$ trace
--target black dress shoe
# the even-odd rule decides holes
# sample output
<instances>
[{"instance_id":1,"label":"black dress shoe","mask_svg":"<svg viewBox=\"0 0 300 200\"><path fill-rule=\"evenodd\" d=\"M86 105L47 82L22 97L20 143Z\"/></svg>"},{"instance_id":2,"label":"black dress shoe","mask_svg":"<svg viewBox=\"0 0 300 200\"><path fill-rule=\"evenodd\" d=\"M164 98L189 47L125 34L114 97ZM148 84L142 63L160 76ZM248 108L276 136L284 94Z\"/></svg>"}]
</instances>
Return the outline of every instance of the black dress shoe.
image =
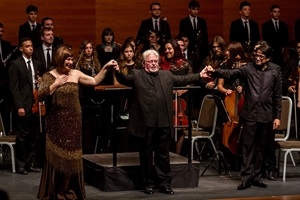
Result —
<instances>
[{"instance_id":1,"label":"black dress shoe","mask_svg":"<svg viewBox=\"0 0 300 200\"><path fill-rule=\"evenodd\" d=\"M252 181L252 185L257 187L266 188L267 188L267 184L266 184L261 181Z\"/></svg>"},{"instance_id":2,"label":"black dress shoe","mask_svg":"<svg viewBox=\"0 0 300 200\"><path fill-rule=\"evenodd\" d=\"M248 182L242 182L239 186L238 184L237 190L244 190L251 187L251 184Z\"/></svg>"},{"instance_id":3,"label":"black dress shoe","mask_svg":"<svg viewBox=\"0 0 300 200\"><path fill-rule=\"evenodd\" d=\"M170 195L174 194L174 192L170 187L160 187L159 190L159 192L167 194L172 194Z\"/></svg>"},{"instance_id":4,"label":"black dress shoe","mask_svg":"<svg viewBox=\"0 0 300 200\"><path fill-rule=\"evenodd\" d=\"M155 193L154 192L153 188L149 187L145 187L144 193L151 195Z\"/></svg>"},{"instance_id":5,"label":"black dress shoe","mask_svg":"<svg viewBox=\"0 0 300 200\"><path fill-rule=\"evenodd\" d=\"M38 173L41 172L41 169L32 167L29 167L25 169L29 172L34 172Z\"/></svg>"},{"instance_id":6,"label":"black dress shoe","mask_svg":"<svg viewBox=\"0 0 300 200\"><path fill-rule=\"evenodd\" d=\"M269 179L267 180L276 181L277 173L278 172L271 171L268 175L267 177Z\"/></svg>"},{"instance_id":7,"label":"black dress shoe","mask_svg":"<svg viewBox=\"0 0 300 200\"><path fill-rule=\"evenodd\" d=\"M17 173L22 175L26 175L29 173L24 169L26 168L18 168L17 171Z\"/></svg>"}]
</instances>

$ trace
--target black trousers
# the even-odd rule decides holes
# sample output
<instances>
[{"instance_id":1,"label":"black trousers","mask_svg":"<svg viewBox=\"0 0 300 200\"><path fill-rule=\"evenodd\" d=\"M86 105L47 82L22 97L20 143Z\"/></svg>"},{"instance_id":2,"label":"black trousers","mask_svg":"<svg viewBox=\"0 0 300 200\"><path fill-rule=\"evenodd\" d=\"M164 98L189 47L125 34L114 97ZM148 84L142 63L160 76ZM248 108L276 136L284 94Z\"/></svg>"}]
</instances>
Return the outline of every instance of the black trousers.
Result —
<instances>
[{"instance_id":1,"label":"black trousers","mask_svg":"<svg viewBox=\"0 0 300 200\"><path fill-rule=\"evenodd\" d=\"M34 116L30 114L23 117L17 116L17 127L16 148L16 161L17 167L22 167L22 168L30 166L33 164L35 158L37 143L38 136L37 133L36 124L34 123L36 119L35 116Z\"/></svg>"},{"instance_id":2,"label":"black trousers","mask_svg":"<svg viewBox=\"0 0 300 200\"><path fill-rule=\"evenodd\" d=\"M242 136L243 140L242 151L242 157L243 155L240 177L243 182L251 181L256 180L254 181L260 180L261 174L261 169L264 158L265 143L268 132L272 132L273 122L261 123L253 121L249 121L243 120L243 131Z\"/></svg>"},{"instance_id":3,"label":"black trousers","mask_svg":"<svg viewBox=\"0 0 300 200\"><path fill-rule=\"evenodd\" d=\"M140 144L140 149L139 154L141 167L143 179L145 186L153 187L157 185L161 187L171 187L170 166L170 162L169 151L171 139L170 127L164 127L160 128L154 127L146 127L146 133L145 138L142 138ZM154 166L153 163L153 151L154 153Z\"/></svg>"}]
</instances>

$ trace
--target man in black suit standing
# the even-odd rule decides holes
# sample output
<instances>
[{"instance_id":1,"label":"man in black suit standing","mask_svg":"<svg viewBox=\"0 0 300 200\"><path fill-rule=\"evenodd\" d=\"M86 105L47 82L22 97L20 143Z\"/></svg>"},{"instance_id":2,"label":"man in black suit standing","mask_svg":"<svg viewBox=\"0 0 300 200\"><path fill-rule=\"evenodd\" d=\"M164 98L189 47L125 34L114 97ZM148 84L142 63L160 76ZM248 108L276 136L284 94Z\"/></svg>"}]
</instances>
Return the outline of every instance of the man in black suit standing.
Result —
<instances>
[{"instance_id":1,"label":"man in black suit standing","mask_svg":"<svg viewBox=\"0 0 300 200\"><path fill-rule=\"evenodd\" d=\"M5 129L8 130L9 124L9 118L10 106L10 96L8 86L8 70L7 72L8 67L7 66L8 62L6 59L8 55L12 51L12 47L10 42L5 40L3 40L4 26L1 22L0 25L0 92L0 101L1 103L0 110L2 117Z\"/></svg>"},{"instance_id":2,"label":"man in black suit standing","mask_svg":"<svg viewBox=\"0 0 300 200\"><path fill-rule=\"evenodd\" d=\"M119 83L133 87L133 95L131 109L129 114L128 133L137 137L140 138L140 163L142 171L142 175L145 186L145 194L154 194L153 188L157 183L160 192L168 194L175 194L171 188L170 166L169 147L170 149L171 138L174 137L173 118L173 110L172 106L173 96L173 86L183 86L202 80L200 79L207 76L204 69L200 74L194 74L183 76L174 76L170 70L159 70L159 54L154 50L148 50L143 53L143 69L134 69L132 74L124 75L120 72L119 66L116 66L116 77ZM153 166L153 151L155 155L154 169Z\"/></svg>"},{"instance_id":3,"label":"man in black suit standing","mask_svg":"<svg viewBox=\"0 0 300 200\"><path fill-rule=\"evenodd\" d=\"M161 4L158 2L152 2L150 6L150 13L152 17L144 20L141 22L136 39L138 44L144 43L143 44L147 43L147 37L149 33L149 31L155 31L159 33L160 37L159 43L162 45L164 42L172 38L169 24L165 19L161 19Z\"/></svg>"},{"instance_id":4,"label":"man in black suit standing","mask_svg":"<svg viewBox=\"0 0 300 200\"><path fill-rule=\"evenodd\" d=\"M272 5L270 9L270 13L271 19L264 23L263 22L262 29L262 39L266 41L272 48L273 49L272 62L276 63L277 64L283 68L283 54L284 48L288 46L289 41L288 28L287 24L279 19L280 13L280 9L279 5Z\"/></svg>"},{"instance_id":5,"label":"man in black suit standing","mask_svg":"<svg viewBox=\"0 0 300 200\"><path fill-rule=\"evenodd\" d=\"M52 18L50 17L44 17L41 22L42 28L42 29L45 28L49 28L53 30L54 32L54 23ZM59 37L54 35L54 40L52 45L54 49L56 49L63 44L64 44L64 42L62 37Z\"/></svg>"},{"instance_id":6,"label":"man in black suit standing","mask_svg":"<svg viewBox=\"0 0 300 200\"><path fill-rule=\"evenodd\" d=\"M34 158L37 135L35 128L34 121L35 119L32 113L32 108L34 101L33 95L33 91L36 87L37 77L36 78L37 69L41 67L39 62L32 59L33 47L32 43L30 38L21 38L19 42L19 48L23 55L11 62L8 70L9 74L9 87L12 97L15 109L17 113L17 119L16 126L17 130L16 147L16 155L17 173L24 175L27 175L28 172L40 172L40 170L33 167Z\"/></svg>"},{"instance_id":7,"label":"man in black suit standing","mask_svg":"<svg viewBox=\"0 0 300 200\"><path fill-rule=\"evenodd\" d=\"M53 56L55 51L53 44L54 38L53 30L49 28L43 28L41 31L41 38L42 42L43 42L41 46L36 48L33 53L33 58L37 60L42 64L42 68L38 69L38 76L42 77L44 73L50 70Z\"/></svg>"},{"instance_id":8,"label":"man in black suit standing","mask_svg":"<svg viewBox=\"0 0 300 200\"><path fill-rule=\"evenodd\" d=\"M194 72L198 72L200 68L200 62L201 64L203 60L208 54L208 37L207 24L205 19L199 17L198 14L200 6L199 2L195 0L191 0L188 5L189 14L190 15L180 20L179 27L179 33L181 33L186 34L189 40L189 44L188 49L189 52L194 52L195 55L197 59L197 62L193 65Z\"/></svg>"},{"instance_id":9,"label":"man in black suit standing","mask_svg":"<svg viewBox=\"0 0 300 200\"><path fill-rule=\"evenodd\" d=\"M39 23L37 23L37 19L38 9L37 7L33 5L29 5L28 7L27 5L26 12L28 21L21 25L19 27L18 39L20 40L22 38L26 37L30 38L33 44L33 47L38 47L41 43L40 36L41 24Z\"/></svg>"},{"instance_id":10,"label":"man in black suit standing","mask_svg":"<svg viewBox=\"0 0 300 200\"><path fill-rule=\"evenodd\" d=\"M249 57L255 45L260 39L260 35L258 23L253 20L249 19L250 15L251 12L250 7L251 4L247 1L242 1L244 2L241 2L239 7L241 18L236 20L231 23L230 30L230 42L235 41L239 42L243 45L245 52Z\"/></svg>"}]
</instances>

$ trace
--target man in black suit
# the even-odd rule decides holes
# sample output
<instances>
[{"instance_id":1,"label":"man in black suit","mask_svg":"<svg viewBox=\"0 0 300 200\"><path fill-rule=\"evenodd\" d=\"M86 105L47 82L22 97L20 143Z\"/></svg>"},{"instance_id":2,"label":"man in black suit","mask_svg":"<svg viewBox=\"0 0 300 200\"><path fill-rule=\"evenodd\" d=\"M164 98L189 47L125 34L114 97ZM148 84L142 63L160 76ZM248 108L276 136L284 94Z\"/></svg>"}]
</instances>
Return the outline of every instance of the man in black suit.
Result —
<instances>
[{"instance_id":1,"label":"man in black suit","mask_svg":"<svg viewBox=\"0 0 300 200\"><path fill-rule=\"evenodd\" d=\"M249 19L251 11L250 8L250 3L246 1L242 1L244 2L241 2L239 7L241 18L236 20L231 23L230 30L230 42L235 41L239 42L243 45L245 52L249 57L251 54L255 44L260 40L260 36L258 23L250 19Z\"/></svg>"},{"instance_id":2,"label":"man in black suit","mask_svg":"<svg viewBox=\"0 0 300 200\"><path fill-rule=\"evenodd\" d=\"M140 138L140 163L142 171L142 176L144 181L146 194L153 194L154 192L153 188L156 183L159 187L159 191L168 194L175 194L171 188L170 166L169 147L170 149L171 138L174 137L173 118L173 110L172 106L173 96L173 86L183 86L202 80L200 79L207 76L204 69L200 74L194 74L183 76L175 76L168 70L159 70L159 54L154 50L148 50L143 53L143 68L138 70L134 68L133 73L124 76L120 71L119 66L116 66L116 77L119 83L133 87L133 95L131 109L129 114L128 133L137 137ZM154 166L155 172L153 169L153 150L155 153L155 158Z\"/></svg>"},{"instance_id":3,"label":"man in black suit","mask_svg":"<svg viewBox=\"0 0 300 200\"><path fill-rule=\"evenodd\" d=\"M241 137L242 145L242 164L240 173L241 183L237 188L237 190L243 190L253 186L264 188L268 185L264 183L261 180L262 167L266 145L268 141L269 133L272 133L272 129L277 129L280 125L280 119L282 107L281 103L282 99L282 78L280 66L273 63L269 62L272 52L271 48L264 40L254 47L253 61L240 68L234 69L214 69L210 66L206 69L211 72L213 77L231 78L243 78L245 85L245 100L240 115L240 121L243 126Z\"/></svg>"},{"instance_id":4,"label":"man in black suit","mask_svg":"<svg viewBox=\"0 0 300 200\"><path fill-rule=\"evenodd\" d=\"M44 17L41 22L42 28L49 28L53 30L54 32L54 23L52 18L50 17ZM61 37L55 36L54 34L54 40L52 45L54 48L55 49L56 49L63 44L64 44L63 38Z\"/></svg>"},{"instance_id":5,"label":"man in black suit","mask_svg":"<svg viewBox=\"0 0 300 200\"><path fill-rule=\"evenodd\" d=\"M270 13L271 19L264 23L263 22L262 29L262 39L266 41L272 48L273 49L272 62L276 63L277 64L283 68L283 49L287 47L289 42L288 27L286 23L280 20L279 21L280 11L280 7L277 5L272 5L270 9Z\"/></svg>"},{"instance_id":6,"label":"man in black suit","mask_svg":"<svg viewBox=\"0 0 300 200\"><path fill-rule=\"evenodd\" d=\"M179 33L187 34L189 41L188 51L192 52L196 55L197 59L197 61L194 65L193 68L195 73L196 72L200 69L200 62L201 64L203 60L208 54L208 34L206 20L198 16L200 5L196 0L191 0L188 5L189 15L181 20L180 19L179 28Z\"/></svg>"},{"instance_id":7,"label":"man in black suit","mask_svg":"<svg viewBox=\"0 0 300 200\"><path fill-rule=\"evenodd\" d=\"M11 62L8 70L9 74L9 87L12 97L15 109L17 113L17 119L16 126L17 130L16 147L16 155L17 173L24 175L27 175L27 172L40 172L40 170L33 167L34 158L37 135L35 128L34 121L35 119L32 113L32 108L34 101L33 95L33 91L36 87L37 77L36 78L37 69L41 67L39 62L32 59L33 47L32 43L30 38L22 38L19 42L19 48L23 55Z\"/></svg>"},{"instance_id":8,"label":"man in black suit","mask_svg":"<svg viewBox=\"0 0 300 200\"><path fill-rule=\"evenodd\" d=\"M147 42L147 37L149 33L149 31L155 31L159 33L160 37L159 43L162 45L167 40L171 39L171 33L169 24L165 19L161 19L161 4L158 2L152 2L150 6L150 13L152 17L148 19L143 20L140 25L136 39L138 44L142 44L140 43L146 44Z\"/></svg>"},{"instance_id":9,"label":"man in black suit","mask_svg":"<svg viewBox=\"0 0 300 200\"><path fill-rule=\"evenodd\" d=\"M36 47L40 45L41 44L40 37L41 24L39 23L37 23L37 19L38 9L37 7L33 5L29 5L28 7L27 5L26 12L28 21L21 25L19 27L18 39L20 40L22 38L26 37L30 38L33 44L33 47Z\"/></svg>"},{"instance_id":10,"label":"man in black suit","mask_svg":"<svg viewBox=\"0 0 300 200\"><path fill-rule=\"evenodd\" d=\"M0 101L1 103L0 110L2 117L5 129L8 131L10 119L9 121L10 103L10 95L8 87L8 73L7 69L8 69L7 65L9 61L10 60L6 60L7 56L12 52L12 47L10 42L5 40L3 40L4 26L1 22L0 24L0 92Z\"/></svg>"},{"instance_id":11,"label":"man in black suit","mask_svg":"<svg viewBox=\"0 0 300 200\"><path fill-rule=\"evenodd\" d=\"M49 28L43 28L41 31L41 39L43 43L41 46L34 49L33 56L34 59L39 61L42 65L40 66L43 68L38 69L38 71L37 75L41 77L42 77L44 73L50 70L53 56L56 49L54 48L53 43L54 39L53 30Z\"/></svg>"}]
</instances>

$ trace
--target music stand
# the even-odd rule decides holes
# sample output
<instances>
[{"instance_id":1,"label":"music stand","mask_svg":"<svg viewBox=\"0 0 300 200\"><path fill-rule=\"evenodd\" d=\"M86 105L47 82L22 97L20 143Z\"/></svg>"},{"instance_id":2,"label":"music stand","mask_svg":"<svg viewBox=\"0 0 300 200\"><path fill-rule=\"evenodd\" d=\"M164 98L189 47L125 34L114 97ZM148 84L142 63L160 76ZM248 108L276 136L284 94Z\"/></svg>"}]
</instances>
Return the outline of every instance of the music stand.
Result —
<instances>
[{"instance_id":1,"label":"music stand","mask_svg":"<svg viewBox=\"0 0 300 200\"><path fill-rule=\"evenodd\" d=\"M222 116L222 117L225 121L226 123L227 121L231 122L230 116L229 116L227 111L225 107L225 105L223 99L219 96L215 94L212 94L213 97L216 105Z\"/></svg>"},{"instance_id":2,"label":"music stand","mask_svg":"<svg viewBox=\"0 0 300 200\"><path fill-rule=\"evenodd\" d=\"M214 169L220 174L222 173L222 165L223 163L223 168L226 174L231 178L232 176L229 170L228 169L227 164L222 151L218 151L213 157L209 163L203 171L201 175L202 177L206 171L209 167L210 166ZM231 122L231 120L225 107L224 102L221 97L215 94L212 94L213 97L216 105L221 114L224 119L230 122ZM212 163L217 157L218 159L219 163L219 169L216 168Z\"/></svg>"}]
</instances>

